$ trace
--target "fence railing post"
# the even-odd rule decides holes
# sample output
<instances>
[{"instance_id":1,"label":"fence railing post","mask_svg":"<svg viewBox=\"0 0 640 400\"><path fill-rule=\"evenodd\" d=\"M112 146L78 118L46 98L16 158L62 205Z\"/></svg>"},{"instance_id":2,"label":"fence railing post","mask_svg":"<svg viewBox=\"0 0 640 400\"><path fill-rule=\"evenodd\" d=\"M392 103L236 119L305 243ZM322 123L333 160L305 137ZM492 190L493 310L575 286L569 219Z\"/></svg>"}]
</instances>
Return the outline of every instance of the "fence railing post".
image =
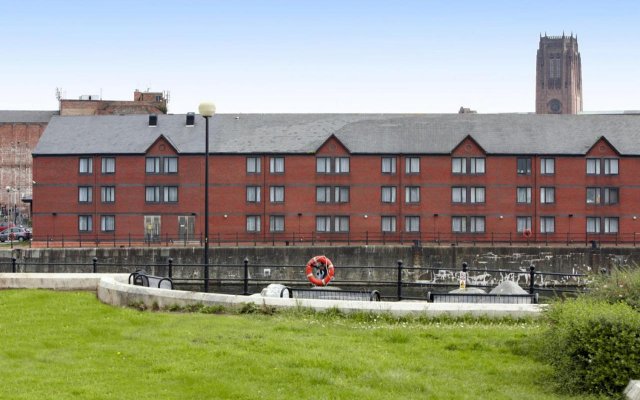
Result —
<instances>
[{"instance_id":1,"label":"fence railing post","mask_svg":"<svg viewBox=\"0 0 640 400\"><path fill-rule=\"evenodd\" d=\"M534 294L535 276L535 267L536 266L532 265L530 267L530 277L529 292L530 294Z\"/></svg>"},{"instance_id":2,"label":"fence railing post","mask_svg":"<svg viewBox=\"0 0 640 400\"><path fill-rule=\"evenodd\" d=\"M168 277L171 278L172 278L173 260L171 257L169 258L168 259Z\"/></svg>"},{"instance_id":3,"label":"fence railing post","mask_svg":"<svg viewBox=\"0 0 640 400\"><path fill-rule=\"evenodd\" d=\"M98 259L97 257L93 257L92 264L93 273L97 273L97 263Z\"/></svg>"},{"instance_id":4,"label":"fence railing post","mask_svg":"<svg viewBox=\"0 0 640 400\"><path fill-rule=\"evenodd\" d=\"M245 257L244 261L243 259L244 265L244 270L243 289L243 294L245 295L249 295L248 288L248 278L249 280L248 273L248 267L249 259Z\"/></svg>"},{"instance_id":5,"label":"fence railing post","mask_svg":"<svg viewBox=\"0 0 640 400\"><path fill-rule=\"evenodd\" d=\"M17 259L14 257L12 257L12 273L16 273L17 271L17 264L16 266Z\"/></svg>"},{"instance_id":6,"label":"fence railing post","mask_svg":"<svg viewBox=\"0 0 640 400\"><path fill-rule=\"evenodd\" d=\"M398 259L397 264L397 297L398 301L402 301L402 273L403 261Z\"/></svg>"}]
</instances>

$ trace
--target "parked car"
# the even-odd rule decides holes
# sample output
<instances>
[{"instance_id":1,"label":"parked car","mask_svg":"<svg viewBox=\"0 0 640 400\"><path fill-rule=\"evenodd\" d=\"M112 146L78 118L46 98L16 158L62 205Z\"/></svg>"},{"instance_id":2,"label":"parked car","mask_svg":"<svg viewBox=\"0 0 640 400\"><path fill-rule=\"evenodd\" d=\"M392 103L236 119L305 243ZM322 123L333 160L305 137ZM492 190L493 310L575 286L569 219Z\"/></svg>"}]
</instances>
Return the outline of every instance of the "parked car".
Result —
<instances>
[{"instance_id":1,"label":"parked car","mask_svg":"<svg viewBox=\"0 0 640 400\"><path fill-rule=\"evenodd\" d=\"M0 233L0 242L11 241L11 240L15 241L19 241L21 242L32 238L32 234L30 230L22 227L12 227L7 229L6 229Z\"/></svg>"},{"instance_id":2,"label":"parked car","mask_svg":"<svg viewBox=\"0 0 640 400\"><path fill-rule=\"evenodd\" d=\"M0 222L0 232L2 232L7 229L12 227L15 225L11 222L3 221L4 222Z\"/></svg>"}]
</instances>

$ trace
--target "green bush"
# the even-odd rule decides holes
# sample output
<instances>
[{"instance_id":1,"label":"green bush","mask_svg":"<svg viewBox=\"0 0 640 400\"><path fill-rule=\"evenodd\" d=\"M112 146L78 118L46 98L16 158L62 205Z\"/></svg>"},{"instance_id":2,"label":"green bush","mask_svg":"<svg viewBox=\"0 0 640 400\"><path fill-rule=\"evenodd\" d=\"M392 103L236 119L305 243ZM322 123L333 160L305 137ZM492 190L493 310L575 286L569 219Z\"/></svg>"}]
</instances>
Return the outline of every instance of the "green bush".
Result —
<instances>
[{"instance_id":1,"label":"green bush","mask_svg":"<svg viewBox=\"0 0 640 400\"><path fill-rule=\"evenodd\" d=\"M555 371L554 375L560 388L571 393L583 392L613 395L619 395L631 379L637 379L640 375L640 314L624 303L611 304L587 298L579 299L553 304L547 313L550 326L544 337L545 352Z\"/></svg>"},{"instance_id":2,"label":"green bush","mask_svg":"<svg viewBox=\"0 0 640 400\"><path fill-rule=\"evenodd\" d=\"M603 275L596 277L590 285L586 296L591 298L605 301L611 303L622 302L626 303L640 313L640 268L625 268L613 269L610 274Z\"/></svg>"}]
</instances>

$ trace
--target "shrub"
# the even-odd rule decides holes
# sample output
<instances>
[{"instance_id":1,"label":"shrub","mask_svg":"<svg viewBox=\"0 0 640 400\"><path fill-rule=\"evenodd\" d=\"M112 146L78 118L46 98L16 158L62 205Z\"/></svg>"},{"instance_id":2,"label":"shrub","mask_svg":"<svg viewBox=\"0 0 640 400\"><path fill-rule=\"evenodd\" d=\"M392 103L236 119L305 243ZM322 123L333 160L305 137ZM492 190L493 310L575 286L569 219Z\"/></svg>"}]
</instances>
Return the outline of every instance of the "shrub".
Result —
<instances>
[{"instance_id":1,"label":"shrub","mask_svg":"<svg viewBox=\"0 0 640 400\"><path fill-rule=\"evenodd\" d=\"M586 298L553 304L547 314L551 326L544 336L545 352L555 371L555 377L560 388L570 392L586 392L613 395L619 395L630 379L640 377L640 314L626 304L621 303L613 304Z\"/></svg>"},{"instance_id":2,"label":"shrub","mask_svg":"<svg viewBox=\"0 0 640 400\"><path fill-rule=\"evenodd\" d=\"M613 269L610 274L596 277L590 286L586 296L611 303L621 302L625 302L640 313L640 268L631 268L625 267L621 268Z\"/></svg>"}]
</instances>

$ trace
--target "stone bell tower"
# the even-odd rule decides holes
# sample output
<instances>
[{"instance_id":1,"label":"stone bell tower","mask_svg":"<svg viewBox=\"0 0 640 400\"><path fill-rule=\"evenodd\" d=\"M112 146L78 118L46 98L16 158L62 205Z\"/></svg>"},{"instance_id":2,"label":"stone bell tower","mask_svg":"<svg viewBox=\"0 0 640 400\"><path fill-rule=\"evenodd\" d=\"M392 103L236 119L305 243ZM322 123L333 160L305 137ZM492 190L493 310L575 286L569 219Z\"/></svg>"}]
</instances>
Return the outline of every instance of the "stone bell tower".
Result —
<instances>
[{"instance_id":1,"label":"stone bell tower","mask_svg":"<svg viewBox=\"0 0 640 400\"><path fill-rule=\"evenodd\" d=\"M537 53L536 76L536 114L576 114L582 111L582 83L580 54L578 50L577 36L566 37L563 32L563 36L541 36Z\"/></svg>"}]
</instances>

